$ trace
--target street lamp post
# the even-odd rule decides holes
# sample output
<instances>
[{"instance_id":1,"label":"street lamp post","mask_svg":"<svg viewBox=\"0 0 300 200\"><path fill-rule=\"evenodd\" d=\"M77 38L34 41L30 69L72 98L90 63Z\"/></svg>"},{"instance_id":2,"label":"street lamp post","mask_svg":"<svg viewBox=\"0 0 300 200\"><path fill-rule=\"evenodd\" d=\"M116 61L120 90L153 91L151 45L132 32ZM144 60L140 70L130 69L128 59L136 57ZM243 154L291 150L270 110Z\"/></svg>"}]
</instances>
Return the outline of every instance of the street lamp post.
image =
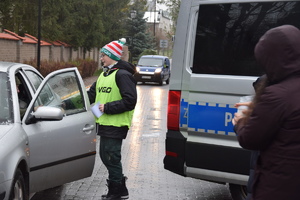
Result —
<instances>
[{"instance_id":1,"label":"street lamp post","mask_svg":"<svg viewBox=\"0 0 300 200\"><path fill-rule=\"evenodd\" d=\"M41 55L40 57L41 45L40 47L41 39L41 18L42 0L39 0L38 3L38 41L37 56L37 68L39 72L40 70L40 59Z\"/></svg>"},{"instance_id":2,"label":"street lamp post","mask_svg":"<svg viewBox=\"0 0 300 200\"><path fill-rule=\"evenodd\" d=\"M134 41L133 43L134 37L133 38L134 34L133 32L132 35L130 38L131 38L131 43L130 41L131 45L130 62L131 64L133 60L133 55L134 45ZM135 10L131 10L130 13L131 20L133 21L134 18L136 18L137 12Z\"/></svg>"},{"instance_id":3,"label":"street lamp post","mask_svg":"<svg viewBox=\"0 0 300 200\"><path fill-rule=\"evenodd\" d=\"M154 0L154 24L153 29L154 39L155 37L156 33L155 35L156 29L155 25L156 27L156 0Z\"/></svg>"}]
</instances>

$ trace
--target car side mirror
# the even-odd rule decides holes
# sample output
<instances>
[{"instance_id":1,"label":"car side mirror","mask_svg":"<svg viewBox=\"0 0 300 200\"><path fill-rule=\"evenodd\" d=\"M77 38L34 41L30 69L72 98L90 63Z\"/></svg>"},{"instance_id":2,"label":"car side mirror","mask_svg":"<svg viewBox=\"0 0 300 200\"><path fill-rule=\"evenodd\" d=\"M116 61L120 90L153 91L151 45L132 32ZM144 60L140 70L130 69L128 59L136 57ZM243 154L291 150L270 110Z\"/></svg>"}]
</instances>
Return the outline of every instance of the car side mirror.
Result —
<instances>
[{"instance_id":1,"label":"car side mirror","mask_svg":"<svg viewBox=\"0 0 300 200\"><path fill-rule=\"evenodd\" d=\"M61 108L54 107L40 106L42 107L38 107L35 111L31 113L26 121L26 124L29 124L34 123L38 121L58 121L63 119L64 113L63 109Z\"/></svg>"}]
</instances>

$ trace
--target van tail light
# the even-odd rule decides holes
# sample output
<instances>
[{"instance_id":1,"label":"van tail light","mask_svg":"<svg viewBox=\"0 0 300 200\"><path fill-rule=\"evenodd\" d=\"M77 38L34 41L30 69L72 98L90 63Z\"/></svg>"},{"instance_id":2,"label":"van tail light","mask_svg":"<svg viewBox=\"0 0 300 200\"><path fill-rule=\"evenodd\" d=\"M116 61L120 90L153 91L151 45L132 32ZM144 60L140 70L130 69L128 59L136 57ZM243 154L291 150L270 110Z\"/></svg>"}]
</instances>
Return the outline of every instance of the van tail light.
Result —
<instances>
[{"instance_id":1,"label":"van tail light","mask_svg":"<svg viewBox=\"0 0 300 200\"><path fill-rule=\"evenodd\" d=\"M167 122L167 126L168 130L173 130L178 131L179 129L180 110L180 105L181 91L174 91L170 90L169 92L168 101L168 107Z\"/></svg>"}]
</instances>

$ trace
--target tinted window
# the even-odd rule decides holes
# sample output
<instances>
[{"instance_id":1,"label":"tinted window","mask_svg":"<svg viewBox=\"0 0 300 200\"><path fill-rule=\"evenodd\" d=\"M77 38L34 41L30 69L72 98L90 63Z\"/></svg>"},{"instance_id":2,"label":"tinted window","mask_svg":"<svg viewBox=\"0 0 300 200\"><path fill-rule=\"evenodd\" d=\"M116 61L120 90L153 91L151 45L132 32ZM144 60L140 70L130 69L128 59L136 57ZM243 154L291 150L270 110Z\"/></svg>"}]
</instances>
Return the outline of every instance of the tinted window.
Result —
<instances>
[{"instance_id":1,"label":"tinted window","mask_svg":"<svg viewBox=\"0 0 300 200\"><path fill-rule=\"evenodd\" d=\"M269 29L285 24L290 24L300 28L300 2L294 1L289 2L283 2L245 3L204 5L200 5L199 9L197 30L192 71L195 73L214 74L237 75L243 75L258 76L264 73L257 64L254 57L254 48L260 37Z\"/></svg>"},{"instance_id":2,"label":"tinted window","mask_svg":"<svg viewBox=\"0 0 300 200\"><path fill-rule=\"evenodd\" d=\"M12 104L11 91L9 87L7 75L6 73L0 73L0 113L0 125L1 125L13 122L12 121Z\"/></svg>"}]
</instances>

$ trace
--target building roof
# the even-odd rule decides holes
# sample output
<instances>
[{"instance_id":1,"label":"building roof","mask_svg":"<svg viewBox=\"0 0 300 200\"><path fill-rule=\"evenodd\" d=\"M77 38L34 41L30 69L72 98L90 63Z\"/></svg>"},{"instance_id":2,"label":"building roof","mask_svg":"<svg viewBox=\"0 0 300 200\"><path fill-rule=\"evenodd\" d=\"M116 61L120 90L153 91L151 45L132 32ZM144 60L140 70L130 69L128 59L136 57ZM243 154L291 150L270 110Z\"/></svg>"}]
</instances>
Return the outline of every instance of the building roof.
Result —
<instances>
[{"instance_id":1,"label":"building roof","mask_svg":"<svg viewBox=\"0 0 300 200\"><path fill-rule=\"evenodd\" d=\"M25 34L25 37L20 36L17 34L13 32L6 29L4 29L2 34L1 32L0 35L0 39L15 40L20 40L24 43L38 44L38 39L35 37L29 34ZM57 41L49 42L42 40L41 41L41 46L52 46L50 45L61 46L69 47L72 46L68 44L61 41Z\"/></svg>"},{"instance_id":2,"label":"building roof","mask_svg":"<svg viewBox=\"0 0 300 200\"><path fill-rule=\"evenodd\" d=\"M61 44L62 45L66 47L70 47L70 45L64 42L57 40L56 42Z\"/></svg>"},{"instance_id":3,"label":"building roof","mask_svg":"<svg viewBox=\"0 0 300 200\"><path fill-rule=\"evenodd\" d=\"M15 38L17 39L15 40L20 40L24 43L30 43L34 44L37 42L33 40L33 39L20 36L17 34L13 32L6 29L4 29L4 34L10 35Z\"/></svg>"},{"instance_id":4,"label":"building roof","mask_svg":"<svg viewBox=\"0 0 300 200\"><path fill-rule=\"evenodd\" d=\"M0 33L0 37L1 39L14 40L20 40L20 39L12 35L5 33Z\"/></svg>"},{"instance_id":5,"label":"building roof","mask_svg":"<svg viewBox=\"0 0 300 200\"><path fill-rule=\"evenodd\" d=\"M38 41L39 40L35 37L31 35L27 34L25 34L25 38L29 38L35 41L36 44ZM43 40L39 41L41 42L41 46L51 46L52 44L47 42Z\"/></svg>"}]
</instances>

